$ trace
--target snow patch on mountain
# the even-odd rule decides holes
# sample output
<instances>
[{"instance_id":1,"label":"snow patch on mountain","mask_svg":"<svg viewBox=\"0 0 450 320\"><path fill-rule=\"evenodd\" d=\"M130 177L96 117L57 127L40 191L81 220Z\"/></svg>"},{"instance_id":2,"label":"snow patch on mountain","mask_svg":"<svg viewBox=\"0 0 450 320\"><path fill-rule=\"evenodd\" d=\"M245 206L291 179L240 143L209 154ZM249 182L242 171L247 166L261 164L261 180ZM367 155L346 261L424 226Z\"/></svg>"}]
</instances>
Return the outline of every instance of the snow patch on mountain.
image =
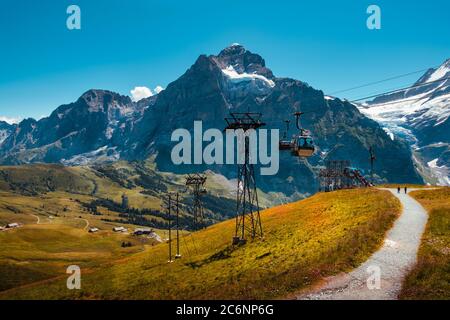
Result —
<instances>
[{"instance_id":1,"label":"snow patch on mountain","mask_svg":"<svg viewBox=\"0 0 450 320\"><path fill-rule=\"evenodd\" d=\"M427 165L431 168L438 168L437 164L438 158L437 158L433 160L428 162Z\"/></svg>"},{"instance_id":2,"label":"snow patch on mountain","mask_svg":"<svg viewBox=\"0 0 450 320\"><path fill-rule=\"evenodd\" d=\"M431 125L436 126L446 121L450 116L450 93L433 98L429 98L430 93L428 92L414 97L413 99L410 98L398 100L392 102L370 105L371 106L363 105L358 106L359 110L368 117L378 122L395 134L395 133L409 140L414 139L410 129L426 125Z\"/></svg>"},{"instance_id":3,"label":"snow patch on mountain","mask_svg":"<svg viewBox=\"0 0 450 320\"><path fill-rule=\"evenodd\" d=\"M383 129L390 138L392 140L396 139L395 138L394 132L391 129L387 127L383 127Z\"/></svg>"},{"instance_id":4,"label":"snow patch on mountain","mask_svg":"<svg viewBox=\"0 0 450 320\"><path fill-rule=\"evenodd\" d=\"M450 71L450 59L448 62L442 65L435 71L430 75L426 81L426 82L430 82L438 80L444 78Z\"/></svg>"},{"instance_id":5,"label":"snow patch on mountain","mask_svg":"<svg viewBox=\"0 0 450 320\"><path fill-rule=\"evenodd\" d=\"M385 104L378 106L372 106L368 108L364 106L357 106L361 113L372 119L376 121L381 125L383 129L389 136L393 141L395 138L395 136L402 138L408 141L411 145L415 145L417 142L416 136L412 133L411 129L404 125L407 123L407 112L412 112L412 110L407 108L405 105L400 102L397 103Z\"/></svg>"},{"instance_id":6,"label":"snow patch on mountain","mask_svg":"<svg viewBox=\"0 0 450 320\"><path fill-rule=\"evenodd\" d=\"M435 173L439 173L435 175L438 180L439 185L450 185L450 179L449 177L450 171L448 167L444 165L440 166L437 164L439 160L439 158L437 158L432 160L427 163L428 167Z\"/></svg>"},{"instance_id":7,"label":"snow patch on mountain","mask_svg":"<svg viewBox=\"0 0 450 320\"><path fill-rule=\"evenodd\" d=\"M427 101L423 104L423 108L425 112L422 113L413 120L412 123L413 126L419 126L423 123L431 119L436 122L432 126L437 126L441 124L447 120L450 116L450 93Z\"/></svg>"},{"instance_id":8,"label":"snow patch on mountain","mask_svg":"<svg viewBox=\"0 0 450 320\"><path fill-rule=\"evenodd\" d=\"M118 148L114 147L103 146L103 147L93 151L75 156L69 159L61 159L61 163L67 166L80 166L92 164L98 162L111 162L116 161L120 159L120 153L116 149Z\"/></svg>"},{"instance_id":9,"label":"snow patch on mountain","mask_svg":"<svg viewBox=\"0 0 450 320\"><path fill-rule=\"evenodd\" d=\"M233 66L229 65L226 69L222 69L222 72L230 81L235 82L243 82L256 81L260 81L264 82L267 86L271 87L275 87L275 82L261 75L255 73L251 74L247 73L239 73L235 70Z\"/></svg>"},{"instance_id":10,"label":"snow patch on mountain","mask_svg":"<svg viewBox=\"0 0 450 320\"><path fill-rule=\"evenodd\" d=\"M385 126L394 133L398 133L404 137L405 129L411 132L410 128L415 128L426 125L431 125L436 126L446 121L450 116L450 93L440 94L440 90L447 87L446 82L438 84L433 88L425 92L405 98L376 104L371 103L357 106L362 113ZM405 90L405 95L409 91Z\"/></svg>"},{"instance_id":11,"label":"snow patch on mountain","mask_svg":"<svg viewBox=\"0 0 450 320\"><path fill-rule=\"evenodd\" d=\"M361 113L378 122L391 138L400 137L406 139L414 150L419 156L415 159L427 170L432 181L436 181L440 184L449 185L450 164L446 162L444 153L447 149L436 144L445 139L445 132L450 116L450 82L447 78L450 73L450 58L437 69L430 69L418 80L414 86L404 90L378 97L374 100L357 106ZM421 84L431 83L425 86Z\"/></svg>"}]
</instances>

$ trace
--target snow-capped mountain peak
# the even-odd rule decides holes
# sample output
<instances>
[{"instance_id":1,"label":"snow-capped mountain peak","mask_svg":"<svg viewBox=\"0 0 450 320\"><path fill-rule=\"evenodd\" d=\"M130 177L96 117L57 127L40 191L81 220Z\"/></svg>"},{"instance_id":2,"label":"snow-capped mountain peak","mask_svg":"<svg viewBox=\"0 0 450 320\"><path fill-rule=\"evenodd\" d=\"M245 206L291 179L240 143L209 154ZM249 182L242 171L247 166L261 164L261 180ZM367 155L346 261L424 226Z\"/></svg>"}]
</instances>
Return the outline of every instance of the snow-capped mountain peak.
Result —
<instances>
[{"instance_id":1,"label":"snow-capped mountain peak","mask_svg":"<svg viewBox=\"0 0 450 320\"><path fill-rule=\"evenodd\" d=\"M244 73L239 73L235 70L233 66L229 65L226 69L222 69L223 74L230 80L234 82L258 81L261 81L270 87L274 87L276 83L272 80L268 79L265 77L256 73L257 72L249 74L251 73L242 72Z\"/></svg>"},{"instance_id":2,"label":"snow-capped mountain peak","mask_svg":"<svg viewBox=\"0 0 450 320\"><path fill-rule=\"evenodd\" d=\"M260 184L262 190L272 190L294 197L314 192L317 186L314 169L327 159L339 159L351 154L353 165L364 170L368 169L367 149L374 137L379 143L376 147L379 181L401 181L415 183L422 181L415 171L408 146L388 137L378 124L368 120L350 102L337 99L325 99L322 92L297 79L275 77L261 56L246 49L239 44L224 49L217 55L200 55L194 63L182 76L170 83L164 91L157 95L135 102L128 97L105 90L90 90L75 102L60 106L49 117L38 120L24 120L0 147L0 163L7 164L38 162L62 163L72 165L123 160L142 160L152 156L159 170L169 172L198 172L199 166L177 166L170 160L173 143L170 138L170 133L177 128L184 128L191 131L196 120L201 120L206 128L223 128L230 110L237 112L258 111L262 113L269 129L285 130L285 119L290 117L301 106L306 115L302 120L302 126L313 129L318 152L308 165L294 162L288 154L282 156L279 175L272 177L261 177ZM236 175L232 166L213 166L213 171L228 177ZM396 158L395 162L389 160L393 153Z\"/></svg>"},{"instance_id":3,"label":"snow-capped mountain peak","mask_svg":"<svg viewBox=\"0 0 450 320\"><path fill-rule=\"evenodd\" d=\"M224 70L228 70L231 66L237 74L255 74L263 76L267 79L272 80L275 78L271 70L266 67L265 61L260 55L253 53L240 44L234 44L224 49L216 56L210 57L216 62L220 69Z\"/></svg>"},{"instance_id":4,"label":"snow-capped mountain peak","mask_svg":"<svg viewBox=\"0 0 450 320\"><path fill-rule=\"evenodd\" d=\"M431 73L424 79L423 78L424 82L431 82L439 80L439 79L448 78L450 77L450 59L447 59L439 68L435 69L430 69Z\"/></svg>"},{"instance_id":5,"label":"snow-capped mountain peak","mask_svg":"<svg viewBox=\"0 0 450 320\"><path fill-rule=\"evenodd\" d=\"M416 154L415 160L418 166L422 168L423 174L433 183L449 184L450 164L450 78L450 59L447 59L440 67L430 69L410 88L381 96L371 101L359 106L360 111L367 116L380 123L393 138L398 137L406 139L411 145ZM441 166L435 165L437 161Z\"/></svg>"}]
</instances>

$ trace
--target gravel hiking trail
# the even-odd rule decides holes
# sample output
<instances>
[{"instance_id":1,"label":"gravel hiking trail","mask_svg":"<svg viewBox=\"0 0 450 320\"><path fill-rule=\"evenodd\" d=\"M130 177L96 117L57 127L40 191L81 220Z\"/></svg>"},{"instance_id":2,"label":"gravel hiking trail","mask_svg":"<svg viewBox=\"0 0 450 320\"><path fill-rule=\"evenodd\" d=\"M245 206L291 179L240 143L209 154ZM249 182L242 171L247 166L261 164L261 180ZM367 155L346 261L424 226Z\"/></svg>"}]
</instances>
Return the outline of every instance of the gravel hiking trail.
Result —
<instances>
[{"instance_id":1,"label":"gravel hiking trail","mask_svg":"<svg viewBox=\"0 0 450 320\"><path fill-rule=\"evenodd\" d=\"M365 262L357 268L350 272L327 278L319 286L295 297L304 300L395 300L400 292L404 278L417 261L417 253L428 218L426 210L415 200L409 195L404 193L403 187L401 193L397 193L397 189L381 189L388 190L402 202L402 212L388 232L381 248L376 252ZM381 278L379 289L373 280L373 276L377 271L379 269Z\"/></svg>"}]
</instances>

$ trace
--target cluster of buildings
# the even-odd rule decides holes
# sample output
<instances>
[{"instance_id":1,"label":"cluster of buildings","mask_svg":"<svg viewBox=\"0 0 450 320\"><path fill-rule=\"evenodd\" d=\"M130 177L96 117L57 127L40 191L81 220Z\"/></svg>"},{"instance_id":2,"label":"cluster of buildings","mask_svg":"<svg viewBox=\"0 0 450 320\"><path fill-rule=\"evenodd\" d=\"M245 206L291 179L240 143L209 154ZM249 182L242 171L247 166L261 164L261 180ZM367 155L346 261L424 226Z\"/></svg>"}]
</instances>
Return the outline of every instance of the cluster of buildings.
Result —
<instances>
[{"instance_id":1,"label":"cluster of buildings","mask_svg":"<svg viewBox=\"0 0 450 320\"><path fill-rule=\"evenodd\" d=\"M147 236L156 240L160 242L162 242L162 240L159 235L154 232L153 229L147 228L138 228L134 230L133 235L138 236ZM128 229L122 226L112 227L112 231L118 233L124 233L128 232ZM100 231L100 229L95 227L91 227L89 230L89 233L95 233L99 231Z\"/></svg>"}]
</instances>

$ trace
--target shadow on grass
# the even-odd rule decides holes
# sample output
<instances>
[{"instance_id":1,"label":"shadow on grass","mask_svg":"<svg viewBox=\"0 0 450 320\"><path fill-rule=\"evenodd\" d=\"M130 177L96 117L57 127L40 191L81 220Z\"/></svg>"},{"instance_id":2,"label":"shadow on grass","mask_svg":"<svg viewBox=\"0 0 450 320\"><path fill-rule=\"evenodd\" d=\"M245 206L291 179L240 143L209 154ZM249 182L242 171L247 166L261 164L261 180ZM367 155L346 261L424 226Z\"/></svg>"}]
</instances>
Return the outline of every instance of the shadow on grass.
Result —
<instances>
[{"instance_id":1,"label":"shadow on grass","mask_svg":"<svg viewBox=\"0 0 450 320\"><path fill-rule=\"evenodd\" d=\"M237 250L240 247L231 245L215 253L209 257L203 260L186 263L186 265L192 268L192 269L196 269L213 262L216 261L224 260L232 257L232 253Z\"/></svg>"}]
</instances>

